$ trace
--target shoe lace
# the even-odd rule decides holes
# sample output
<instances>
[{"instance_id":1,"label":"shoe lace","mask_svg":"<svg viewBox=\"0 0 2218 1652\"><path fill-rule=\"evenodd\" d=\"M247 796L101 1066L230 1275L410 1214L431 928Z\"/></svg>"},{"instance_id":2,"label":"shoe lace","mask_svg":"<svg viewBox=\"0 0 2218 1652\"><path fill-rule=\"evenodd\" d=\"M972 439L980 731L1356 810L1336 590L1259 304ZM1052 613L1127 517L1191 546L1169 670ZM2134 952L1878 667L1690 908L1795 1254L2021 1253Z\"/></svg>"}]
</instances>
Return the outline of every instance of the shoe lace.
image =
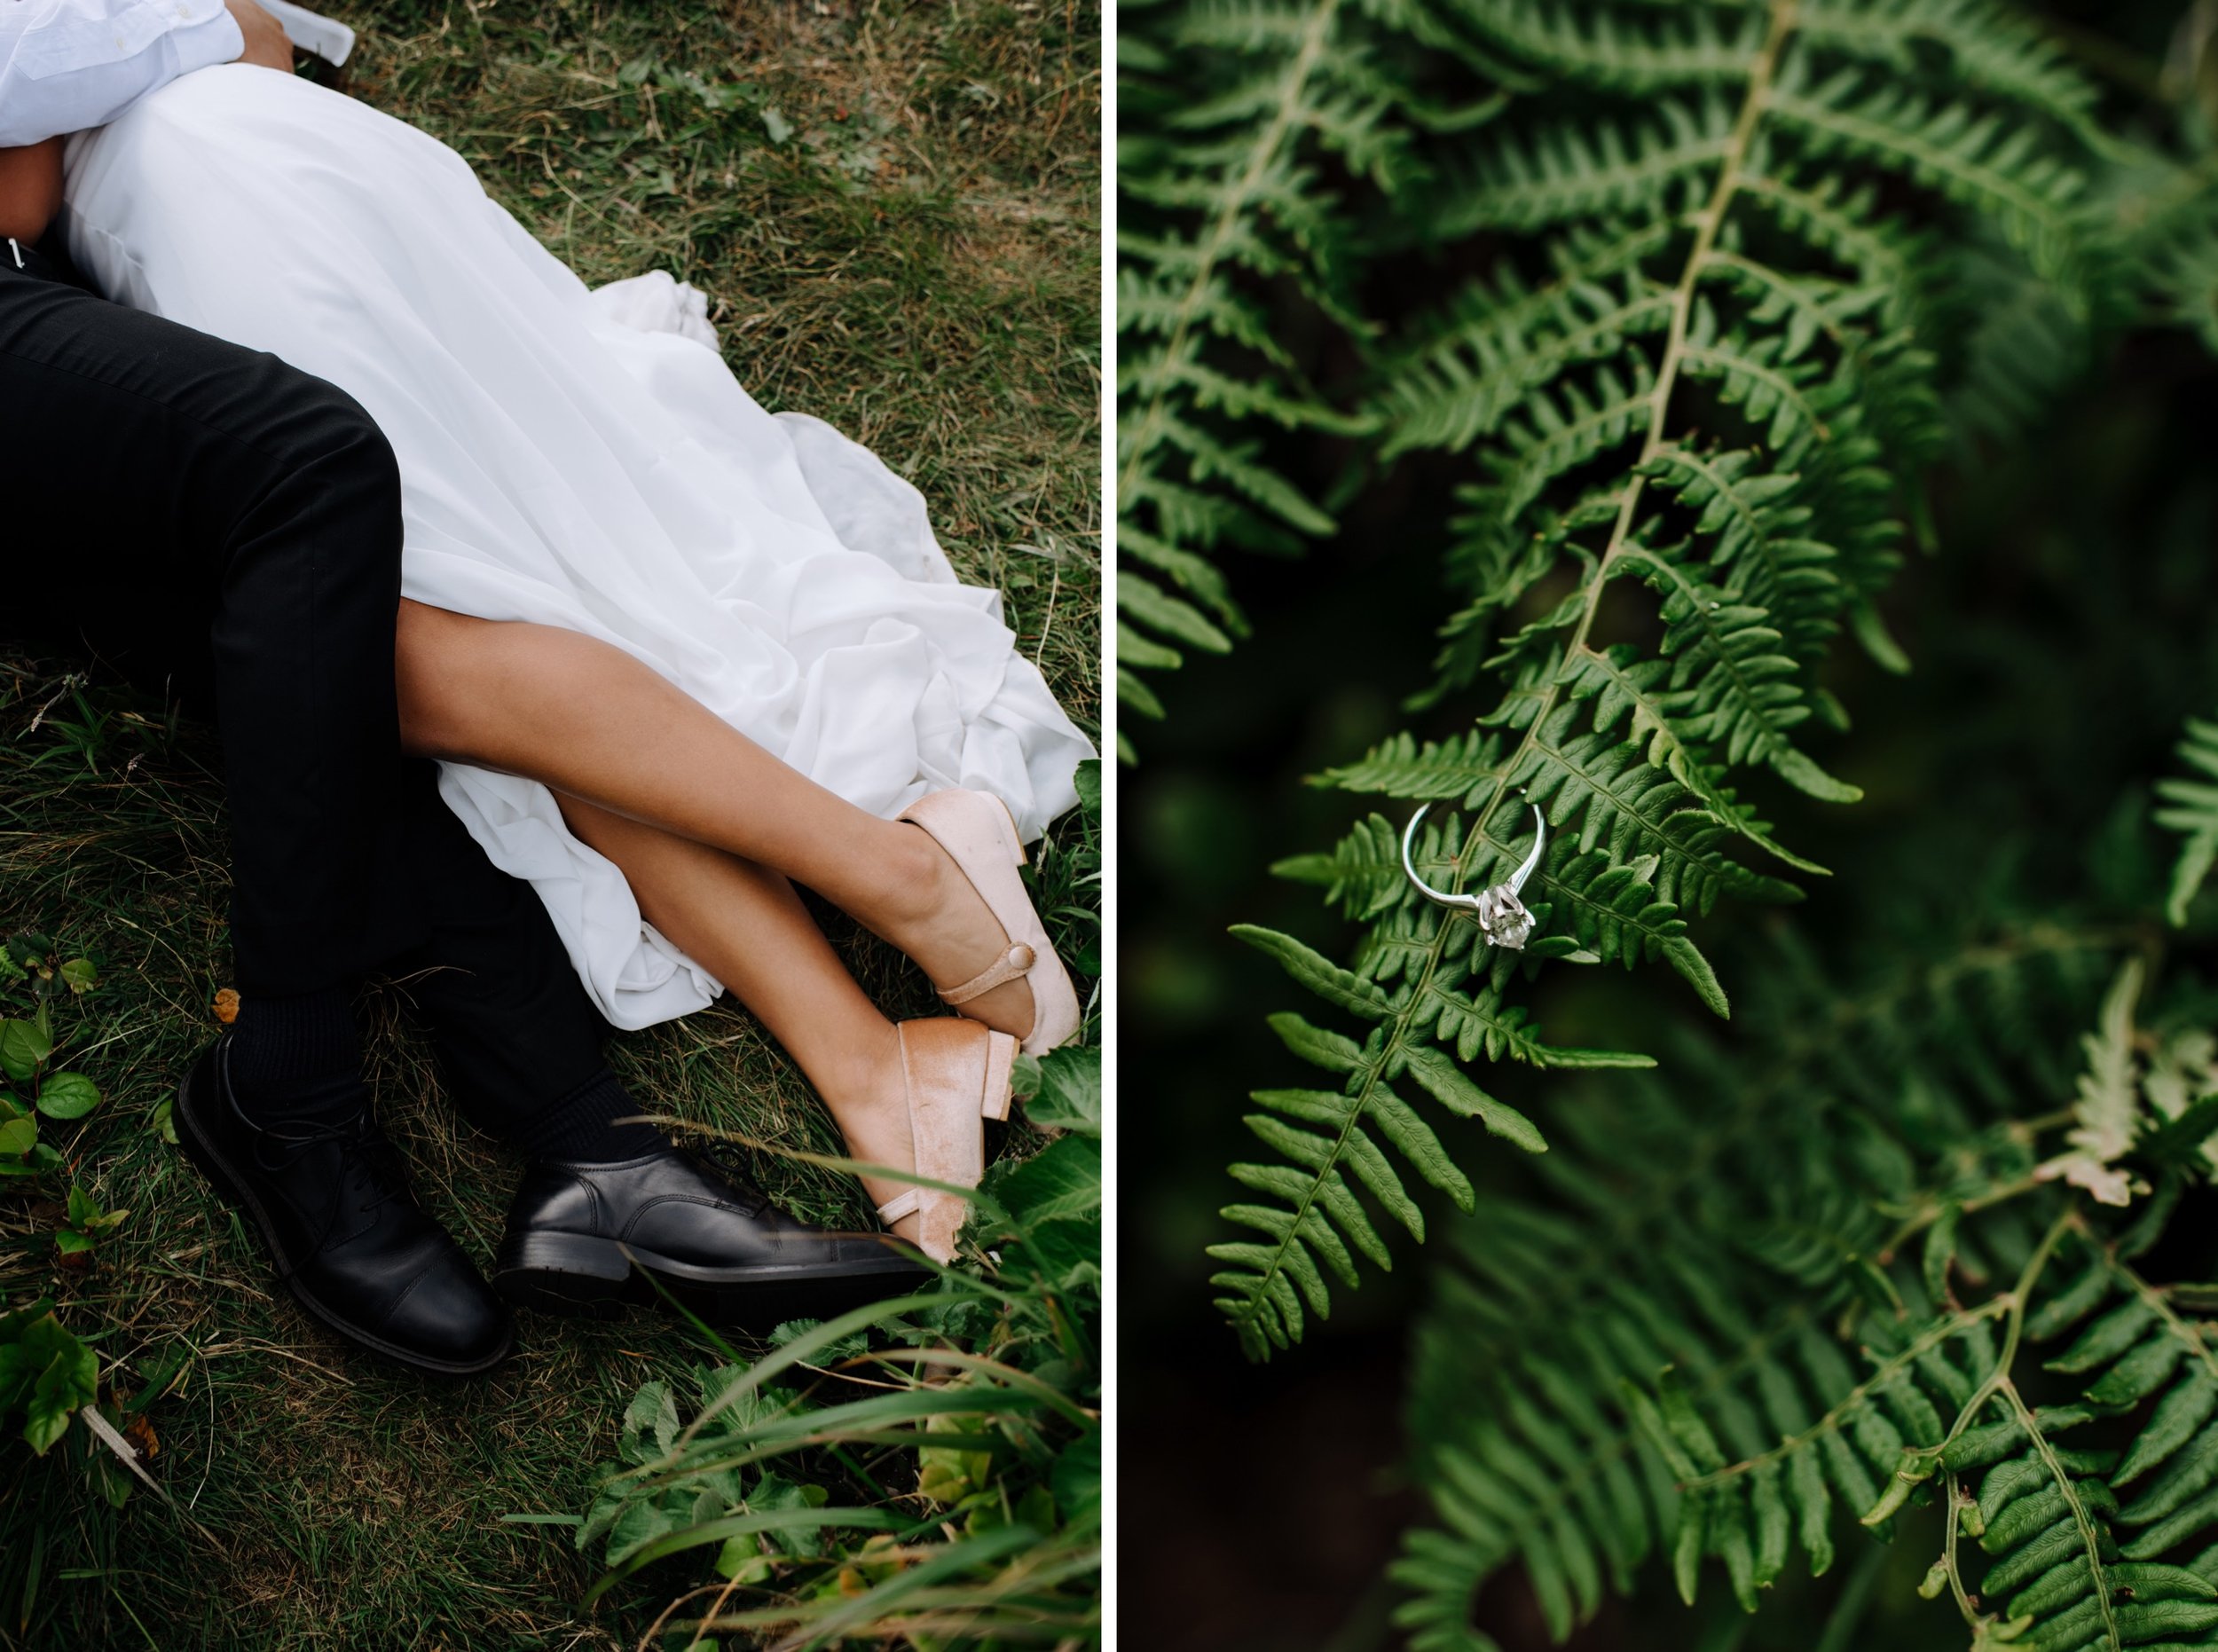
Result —
<instances>
[{"instance_id":1,"label":"shoe lace","mask_svg":"<svg viewBox=\"0 0 2218 1652\"><path fill-rule=\"evenodd\" d=\"M720 1141L711 1139L698 1143L691 1151L714 1169L744 1198L751 1215L769 1204L768 1195L751 1179L751 1167L734 1147Z\"/></svg>"},{"instance_id":2,"label":"shoe lace","mask_svg":"<svg viewBox=\"0 0 2218 1652\"><path fill-rule=\"evenodd\" d=\"M272 1170L286 1168L319 1145L334 1142L341 1149L340 1175L342 1195L361 1215L373 1215L386 1203L408 1201L404 1168L397 1150L378 1129L367 1103L336 1121L280 1119L266 1124L247 1118L232 1097L233 1108L263 1144L274 1145Z\"/></svg>"}]
</instances>

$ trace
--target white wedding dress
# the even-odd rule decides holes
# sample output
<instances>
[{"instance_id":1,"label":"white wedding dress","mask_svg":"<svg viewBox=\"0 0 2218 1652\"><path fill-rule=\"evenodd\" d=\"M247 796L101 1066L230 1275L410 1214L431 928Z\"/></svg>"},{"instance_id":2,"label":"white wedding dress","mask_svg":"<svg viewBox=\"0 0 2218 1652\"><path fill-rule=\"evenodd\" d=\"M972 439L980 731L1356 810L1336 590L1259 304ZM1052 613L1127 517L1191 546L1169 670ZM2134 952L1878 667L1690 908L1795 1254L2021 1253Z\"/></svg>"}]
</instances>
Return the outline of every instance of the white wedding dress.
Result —
<instances>
[{"instance_id":1,"label":"white wedding dress","mask_svg":"<svg viewBox=\"0 0 2218 1652\"><path fill-rule=\"evenodd\" d=\"M71 256L111 298L277 356L350 392L392 441L404 482L405 595L468 615L563 625L623 648L795 767L861 807L888 817L929 791L963 785L1003 798L1028 839L1074 801L1074 770L1092 751L1003 624L998 594L959 584L932 535L921 496L867 451L814 418L765 413L717 354L698 294L658 273L592 292L486 196L464 161L429 136L336 92L263 68L230 64L188 74L67 146L66 225ZM720 987L644 923L621 873L569 833L548 791L535 783L450 763L442 792L497 865L536 885L590 992L614 1025L635 1028L701 1008Z\"/></svg>"}]
</instances>

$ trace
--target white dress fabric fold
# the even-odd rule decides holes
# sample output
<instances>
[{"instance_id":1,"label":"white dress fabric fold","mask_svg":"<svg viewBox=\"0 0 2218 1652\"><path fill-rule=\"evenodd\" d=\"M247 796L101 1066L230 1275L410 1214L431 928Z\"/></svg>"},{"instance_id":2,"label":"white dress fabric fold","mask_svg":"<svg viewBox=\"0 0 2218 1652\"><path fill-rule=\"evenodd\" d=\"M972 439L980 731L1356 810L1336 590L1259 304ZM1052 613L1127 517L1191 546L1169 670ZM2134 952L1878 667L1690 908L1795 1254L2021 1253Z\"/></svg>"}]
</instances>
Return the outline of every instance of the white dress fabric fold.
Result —
<instances>
[{"instance_id":1,"label":"white dress fabric fold","mask_svg":"<svg viewBox=\"0 0 2218 1652\"><path fill-rule=\"evenodd\" d=\"M404 482L405 595L480 618L562 625L622 648L801 772L861 807L889 818L926 791L963 785L1002 797L1028 839L1075 801L1074 768L1093 752L1003 622L999 594L960 584L932 534L921 495L871 453L816 419L762 410L720 358L701 294L659 271L592 292L485 194L462 158L426 134L341 94L251 65L226 65L187 75L68 146L65 222L72 256L111 298L276 356L351 393L391 440ZM535 885L591 995L615 1026L639 1027L702 1008L720 987L645 923L620 872L570 833L541 784L449 763L442 793L498 866Z\"/></svg>"}]
</instances>

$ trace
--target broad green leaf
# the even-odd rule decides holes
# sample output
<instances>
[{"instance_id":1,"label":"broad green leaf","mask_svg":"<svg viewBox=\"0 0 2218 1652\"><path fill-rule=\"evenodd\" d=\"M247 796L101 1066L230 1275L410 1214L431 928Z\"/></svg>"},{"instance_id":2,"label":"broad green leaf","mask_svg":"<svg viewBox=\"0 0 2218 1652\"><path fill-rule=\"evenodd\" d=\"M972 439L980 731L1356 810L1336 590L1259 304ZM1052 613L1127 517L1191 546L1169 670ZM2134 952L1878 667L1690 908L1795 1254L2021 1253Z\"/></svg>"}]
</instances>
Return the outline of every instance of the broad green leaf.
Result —
<instances>
[{"instance_id":1,"label":"broad green leaf","mask_svg":"<svg viewBox=\"0 0 2218 1652\"><path fill-rule=\"evenodd\" d=\"M40 1083L35 1102L39 1111L49 1117L62 1121L79 1119L92 1111L101 1100L101 1092L91 1080L81 1074L65 1071L47 1075Z\"/></svg>"},{"instance_id":2,"label":"broad green leaf","mask_svg":"<svg viewBox=\"0 0 2218 1652\"><path fill-rule=\"evenodd\" d=\"M1040 1061L1040 1087L1025 1105L1026 1121L1038 1127L1098 1137L1102 1129L1102 1052L1098 1046L1066 1046L1050 1052Z\"/></svg>"},{"instance_id":3,"label":"broad green leaf","mask_svg":"<svg viewBox=\"0 0 2218 1652\"><path fill-rule=\"evenodd\" d=\"M17 1083L29 1083L52 1050L51 1037L35 1021L10 1019L0 1021L0 1070Z\"/></svg>"},{"instance_id":4,"label":"broad green leaf","mask_svg":"<svg viewBox=\"0 0 2218 1652\"><path fill-rule=\"evenodd\" d=\"M1074 1134L1054 1141L1039 1152L989 1179L988 1191L1010 1213L1020 1232L1038 1224L1086 1217L1100 1211L1102 1196L1101 1147L1097 1140Z\"/></svg>"}]
</instances>

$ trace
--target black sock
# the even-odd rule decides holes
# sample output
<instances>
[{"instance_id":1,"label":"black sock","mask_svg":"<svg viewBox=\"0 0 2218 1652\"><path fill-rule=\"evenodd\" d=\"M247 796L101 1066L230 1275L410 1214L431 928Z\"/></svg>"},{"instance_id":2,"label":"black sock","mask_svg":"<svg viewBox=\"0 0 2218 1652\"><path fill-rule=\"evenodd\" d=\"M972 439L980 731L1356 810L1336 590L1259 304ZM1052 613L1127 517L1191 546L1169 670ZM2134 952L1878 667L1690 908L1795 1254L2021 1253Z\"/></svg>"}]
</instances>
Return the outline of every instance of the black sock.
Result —
<instances>
[{"instance_id":1,"label":"black sock","mask_svg":"<svg viewBox=\"0 0 2218 1652\"><path fill-rule=\"evenodd\" d=\"M612 1121L647 1111L625 1093L613 1074L605 1068L586 1082L523 1123L515 1136L516 1145L535 1158L581 1163L611 1163L641 1157L667 1145L667 1137L650 1126L638 1123L615 1124Z\"/></svg>"},{"instance_id":2,"label":"black sock","mask_svg":"<svg viewBox=\"0 0 2218 1652\"><path fill-rule=\"evenodd\" d=\"M294 996L256 995L243 998L232 1030L228 1066L232 1089L243 1113L258 1122L302 1118L338 1121L352 1113L366 1101L359 1036L349 991L336 988Z\"/></svg>"}]
</instances>

